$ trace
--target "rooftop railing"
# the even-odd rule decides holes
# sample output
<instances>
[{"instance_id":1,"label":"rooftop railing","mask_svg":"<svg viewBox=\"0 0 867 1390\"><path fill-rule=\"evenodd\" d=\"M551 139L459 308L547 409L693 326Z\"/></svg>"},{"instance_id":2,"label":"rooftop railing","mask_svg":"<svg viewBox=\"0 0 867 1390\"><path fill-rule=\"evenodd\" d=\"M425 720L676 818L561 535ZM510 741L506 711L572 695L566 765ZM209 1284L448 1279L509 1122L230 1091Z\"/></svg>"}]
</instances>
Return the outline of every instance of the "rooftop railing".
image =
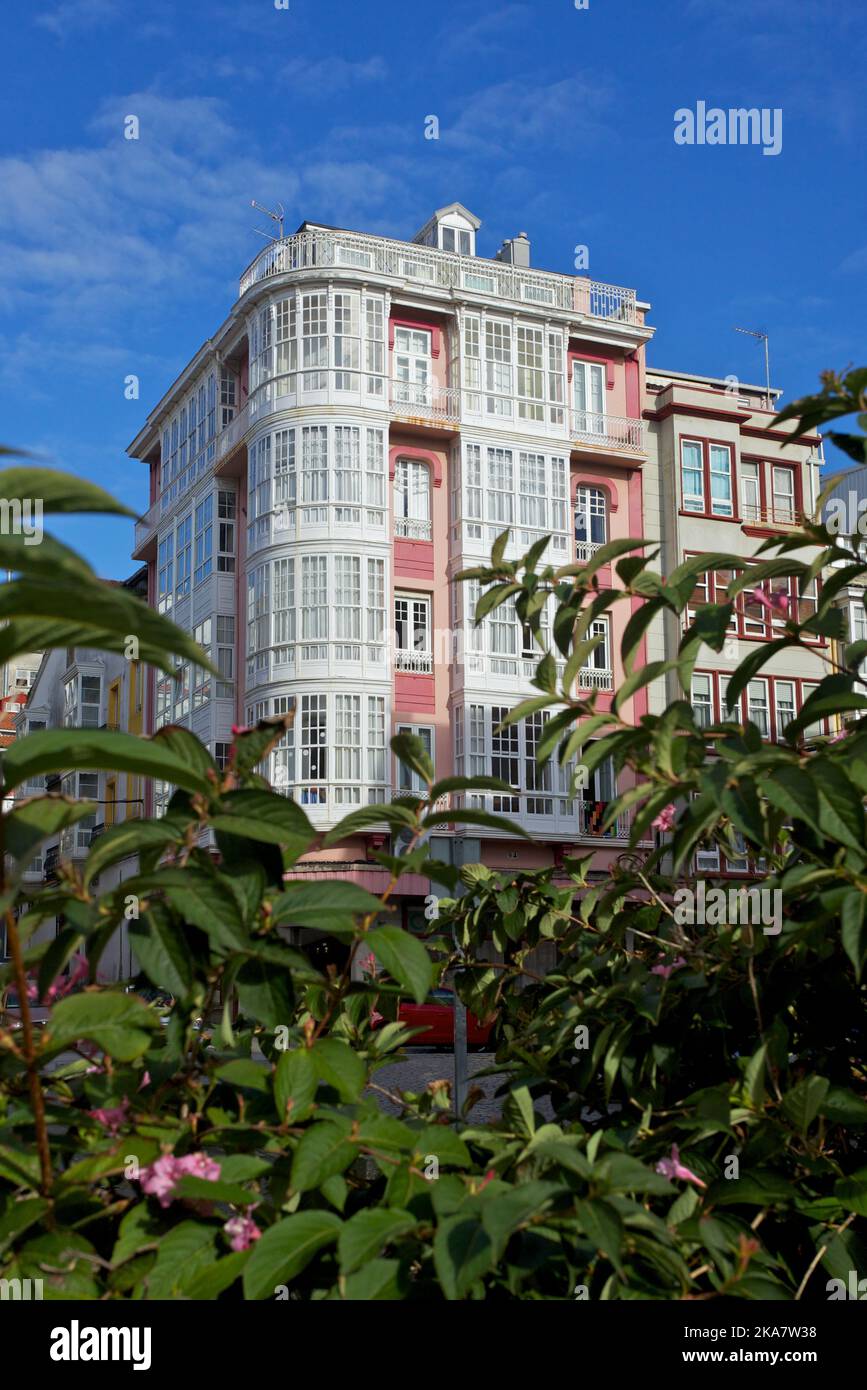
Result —
<instances>
[{"instance_id":1,"label":"rooftop railing","mask_svg":"<svg viewBox=\"0 0 867 1390\"><path fill-rule=\"evenodd\" d=\"M343 268L373 272L412 283L448 290L464 290L541 307L550 307L604 320L637 325L636 291L584 278L527 269L508 264L369 235L339 231L311 230L287 237L266 247L240 276L239 297L265 279L295 271Z\"/></svg>"}]
</instances>

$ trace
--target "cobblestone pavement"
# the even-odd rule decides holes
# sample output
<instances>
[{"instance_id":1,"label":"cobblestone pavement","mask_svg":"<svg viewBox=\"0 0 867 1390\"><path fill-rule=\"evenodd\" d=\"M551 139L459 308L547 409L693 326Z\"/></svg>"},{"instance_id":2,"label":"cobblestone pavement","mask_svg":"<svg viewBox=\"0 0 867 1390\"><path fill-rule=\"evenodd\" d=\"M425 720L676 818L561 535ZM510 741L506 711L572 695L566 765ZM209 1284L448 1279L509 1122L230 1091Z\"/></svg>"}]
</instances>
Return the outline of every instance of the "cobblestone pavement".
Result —
<instances>
[{"instance_id":1,"label":"cobblestone pavement","mask_svg":"<svg viewBox=\"0 0 867 1390\"><path fill-rule=\"evenodd\" d=\"M454 1074L453 1052L428 1048L413 1048L406 1060L381 1068L375 1075L375 1083L387 1090L421 1092L431 1081L445 1079L453 1086ZM499 1118L502 1101L494 1098L500 1077L480 1077L473 1079L480 1071L493 1064L495 1054L486 1052L471 1052L468 1056L468 1088L478 1087L485 1092L485 1097L472 1107L469 1117L471 1121L490 1121ZM400 1107L374 1091L384 1112L392 1114L400 1113Z\"/></svg>"}]
</instances>

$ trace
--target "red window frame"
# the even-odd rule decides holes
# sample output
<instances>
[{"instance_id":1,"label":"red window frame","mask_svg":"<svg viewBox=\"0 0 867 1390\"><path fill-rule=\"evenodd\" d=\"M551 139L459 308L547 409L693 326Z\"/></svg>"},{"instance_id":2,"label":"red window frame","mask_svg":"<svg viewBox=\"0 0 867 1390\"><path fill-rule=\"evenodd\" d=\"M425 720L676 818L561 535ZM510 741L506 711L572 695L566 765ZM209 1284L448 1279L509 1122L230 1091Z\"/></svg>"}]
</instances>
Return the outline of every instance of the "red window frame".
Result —
<instances>
[{"instance_id":1,"label":"red window frame","mask_svg":"<svg viewBox=\"0 0 867 1390\"><path fill-rule=\"evenodd\" d=\"M754 601L748 603L745 597L747 590L741 590L734 600L734 615L729 627L732 634L745 641L764 641L782 632L786 620L784 616L773 615L762 605ZM695 588L685 609L685 627L689 626L698 607L705 603L723 604L729 602L726 591L734 576L739 570L733 567L731 571L732 577L721 584L717 576L730 571L712 570L704 571L697 577ZM782 592L789 598L789 612L798 613L798 621L806 621L805 611L816 613L821 592L821 578L813 579L815 594L800 595L797 576L779 576L768 581L769 592ZM805 639L810 646L825 647L827 641L818 634L811 634ZM684 552L684 559L699 558L703 552ZM706 595L696 601L696 595L702 592Z\"/></svg>"},{"instance_id":2,"label":"red window frame","mask_svg":"<svg viewBox=\"0 0 867 1390\"><path fill-rule=\"evenodd\" d=\"M739 506L740 500L739 475L736 446L732 441L713 437L706 437L689 433L678 435L678 492L680 500L679 515L709 519L715 521L740 523ZM710 446L717 446L728 450L731 461L731 490L732 512L730 516L711 511L710 469ZM684 507L683 482L683 443L700 445L702 449L703 484L705 508L702 512Z\"/></svg>"},{"instance_id":3,"label":"red window frame","mask_svg":"<svg viewBox=\"0 0 867 1390\"><path fill-rule=\"evenodd\" d=\"M786 468L793 476L793 516L788 519L788 524L796 524L798 517L803 515L803 479L801 465L794 461L769 458L765 456L750 454L742 454L741 463L759 464L760 516L755 518L744 515L741 519L746 526L750 524L772 526L785 524L771 515L772 508L768 500L773 495L772 482L772 468ZM742 498L738 497L739 505L742 505Z\"/></svg>"},{"instance_id":4,"label":"red window frame","mask_svg":"<svg viewBox=\"0 0 867 1390\"><path fill-rule=\"evenodd\" d=\"M807 698L805 687L809 694L820 683L821 677L811 678L758 672L752 679L766 682L768 686L768 715L769 727L768 742L779 742L783 740L783 727L779 727L777 684L789 684L794 687L795 705L795 718L799 716ZM724 705L720 682L729 678L733 673L707 668L696 667L693 674L710 677L711 687L711 722L715 724L723 722L749 722L748 687L742 691L734 708L730 711ZM815 722L820 726L819 733L824 736L828 731L828 722L825 717Z\"/></svg>"}]
</instances>

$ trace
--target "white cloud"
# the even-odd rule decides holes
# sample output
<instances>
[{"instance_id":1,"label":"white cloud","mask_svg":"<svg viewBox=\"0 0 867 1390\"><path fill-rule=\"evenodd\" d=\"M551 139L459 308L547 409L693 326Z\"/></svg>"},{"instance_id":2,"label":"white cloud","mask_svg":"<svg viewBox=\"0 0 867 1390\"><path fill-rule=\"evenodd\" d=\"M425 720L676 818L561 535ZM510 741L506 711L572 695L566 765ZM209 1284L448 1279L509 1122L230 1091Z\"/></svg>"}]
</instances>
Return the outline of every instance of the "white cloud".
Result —
<instances>
[{"instance_id":1,"label":"white cloud","mask_svg":"<svg viewBox=\"0 0 867 1390\"><path fill-rule=\"evenodd\" d=\"M377 55L361 61L353 62L338 56L330 56L312 61L300 56L294 58L282 68L278 79L289 84L290 94L318 97L326 100L333 96L335 92L344 90L358 83L382 81L387 73L387 67L383 58Z\"/></svg>"},{"instance_id":2,"label":"white cloud","mask_svg":"<svg viewBox=\"0 0 867 1390\"><path fill-rule=\"evenodd\" d=\"M121 12L121 0L66 0L52 9L42 9L34 15L34 23L50 32L61 39L74 32L94 28L117 19Z\"/></svg>"}]
</instances>

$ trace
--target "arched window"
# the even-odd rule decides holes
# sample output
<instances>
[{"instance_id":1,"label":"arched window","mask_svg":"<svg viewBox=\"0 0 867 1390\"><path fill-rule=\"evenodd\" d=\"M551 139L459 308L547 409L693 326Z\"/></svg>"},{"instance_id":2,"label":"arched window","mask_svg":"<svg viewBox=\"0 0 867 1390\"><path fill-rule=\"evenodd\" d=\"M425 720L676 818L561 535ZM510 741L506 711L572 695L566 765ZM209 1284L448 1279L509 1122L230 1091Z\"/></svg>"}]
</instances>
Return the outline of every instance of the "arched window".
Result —
<instances>
[{"instance_id":1,"label":"arched window","mask_svg":"<svg viewBox=\"0 0 867 1390\"><path fill-rule=\"evenodd\" d=\"M608 541L607 498L604 489L583 485L577 488L575 510L575 530L577 557L578 561L586 560L602 545Z\"/></svg>"},{"instance_id":2,"label":"arched window","mask_svg":"<svg viewBox=\"0 0 867 1390\"><path fill-rule=\"evenodd\" d=\"M430 470L427 464L414 459L398 459L395 466L394 497L395 536L415 540L430 540L432 536Z\"/></svg>"}]
</instances>

